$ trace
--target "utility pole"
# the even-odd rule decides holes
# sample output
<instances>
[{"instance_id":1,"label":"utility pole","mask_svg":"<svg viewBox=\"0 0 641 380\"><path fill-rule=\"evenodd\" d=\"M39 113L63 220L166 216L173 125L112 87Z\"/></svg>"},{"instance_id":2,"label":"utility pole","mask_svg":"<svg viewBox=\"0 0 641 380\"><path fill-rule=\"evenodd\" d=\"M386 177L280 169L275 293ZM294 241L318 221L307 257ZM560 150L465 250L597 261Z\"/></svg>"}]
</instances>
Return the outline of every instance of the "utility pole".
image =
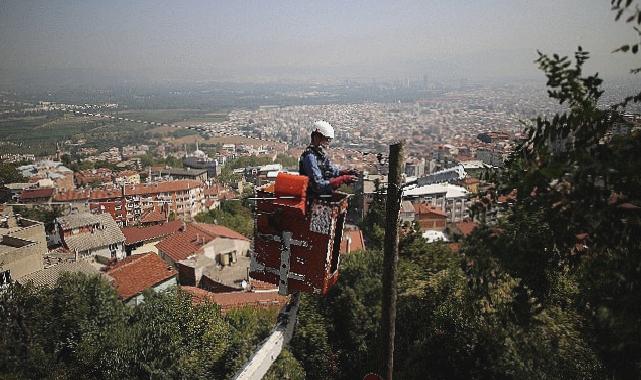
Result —
<instances>
[{"instance_id":1,"label":"utility pole","mask_svg":"<svg viewBox=\"0 0 641 380\"><path fill-rule=\"evenodd\" d=\"M397 292L398 236L400 205L402 193L402 176L404 159L403 154L403 141L390 145L389 158L389 166L386 205L386 221L384 243L383 282L383 293L381 327L382 367L380 372L385 380L392 380L393 374L394 343L395 337L396 306Z\"/></svg>"}]
</instances>

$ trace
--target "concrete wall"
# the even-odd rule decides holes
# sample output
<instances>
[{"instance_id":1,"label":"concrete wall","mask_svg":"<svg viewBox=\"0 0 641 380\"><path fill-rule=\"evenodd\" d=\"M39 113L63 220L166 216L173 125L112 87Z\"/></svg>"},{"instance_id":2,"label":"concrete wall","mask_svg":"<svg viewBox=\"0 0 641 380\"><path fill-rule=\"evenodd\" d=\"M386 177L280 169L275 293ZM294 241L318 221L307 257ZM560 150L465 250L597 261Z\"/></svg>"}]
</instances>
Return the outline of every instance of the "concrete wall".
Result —
<instances>
[{"instance_id":1,"label":"concrete wall","mask_svg":"<svg viewBox=\"0 0 641 380\"><path fill-rule=\"evenodd\" d=\"M131 255L141 254L149 252L153 252L157 254L158 254L158 250L156 247L156 243L157 245L158 241L152 241L154 242L150 242L143 244L143 245L136 248L131 251Z\"/></svg>"},{"instance_id":2,"label":"concrete wall","mask_svg":"<svg viewBox=\"0 0 641 380\"><path fill-rule=\"evenodd\" d=\"M5 270L10 270L12 278L16 279L44 268L43 263L43 258L47 250L46 234L42 223L26 219L20 219L18 223L22 228L3 236L1 244L5 245L4 254L0 255L0 265Z\"/></svg>"},{"instance_id":3,"label":"concrete wall","mask_svg":"<svg viewBox=\"0 0 641 380\"><path fill-rule=\"evenodd\" d=\"M18 238L4 235L1 243L3 252L0 256L0 265L3 270L9 270L12 278L15 280L37 271L44 269L43 262L43 253L40 244Z\"/></svg>"},{"instance_id":4,"label":"concrete wall","mask_svg":"<svg viewBox=\"0 0 641 380\"><path fill-rule=\"evenodd\" d=\"M199 284L199 287L210 292L217 293L224 293L237 291L240 289L230 287L216 281L206 276L202 276L201 280Z\"/></svg>"},{"instance_id":5,"label":"concrete wall","mask_svg":"<svg viewBox=\"0 0 641 380\"><path fill-rule=\"evenodd\" d=\"M216 259L216 255L219 253L225 253L233 251L237 252L238 256L247 256L250 246L250 242L243 240L221 238L217 238L203 246L204 255L213 259Z\"/></svg>"},{"instance_id":6,"label":"concrete wall","mask_svg":"<svg viewBox=\"0 0 641 380\"><path fill-rule=\"evenodd\" d=\"M91 255L96 256L101 256L107 259L111 259L112 258L111 253L111 251L108 246L107 246L94 250L91 251ZM118 247L116 249L116 258L119 260L125 257L124 247L124 243L118 243Z\"/></svg>"},{"instance_id":7,"label":"concrete wall","mask_svg":"<svg viewBox=\"0 0 641 380\"><path fill-rule=\"evenodd\" d=\"M90 251L79 252L79 258L83 259L88 260L95 258L98 262L105 263L112 259L111 252L108 246L104 246L96 249L88 250ZM116 250L116 258L119 260L125 257L124 243L118 243L118 246Z\"/></svg>"},{"instance_id":8,"label":"concrete wall","mask_svg":"<svg viewBox=\"0 0 641 380\"><path fill-rule=\"evenodd\" d=\"M173 288L177 287L177 281L175 276L163 282L158 284L151 289L156 292L166 291ZM140 304L144 302L144 297L142 292L126 301L125 304L132 307Z\"/></svg>"},{"instance_id":9,"label":"concrete wall","mask_svg":"<svg viewBox=\"0 0 641 380\"><path fill-rule=\"evenodd\" d=\"M19 230L10 233L9 235L15 237L35 242L37 244L43 255L47 252L47 244L46 235L43 223L33 221L25 219L21 219L20 224L26 226Z\"/></svg>"}]
</instances>

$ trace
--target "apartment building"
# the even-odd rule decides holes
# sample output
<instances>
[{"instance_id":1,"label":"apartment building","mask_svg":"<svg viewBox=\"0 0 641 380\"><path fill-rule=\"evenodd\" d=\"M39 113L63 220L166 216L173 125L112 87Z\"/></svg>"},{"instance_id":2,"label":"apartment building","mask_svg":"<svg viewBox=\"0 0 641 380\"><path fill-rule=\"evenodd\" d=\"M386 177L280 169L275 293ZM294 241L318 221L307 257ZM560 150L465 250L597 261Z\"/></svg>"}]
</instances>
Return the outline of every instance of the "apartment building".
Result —
<instances>
[{"instance_id":1,"label":"apartment building","mask_svg":"<svg viewBox=\"0 0 641 380\"><path fill-rule=\"evenodd\" d=\"M108 187L92 190L78 190L55 194L54 200L58 202L70 202L73 208L82 211L88 209L95 214L109 213L119 226L123 226L140 224L144 215L148 214L161 206L166 206L169 212L174 214L176 218L186 221L192 221L195 215L206 210L205 206L204 185L201 181L191 180L176 180L150 183L126 185L122 187Z\"/></svg>"},{"instance_id":2,"label":"apartment building","mask_svg":"<svg viewBox=\"0 0 641 380\"><path fill-rule=\"evenodd\" d=\"M204 186L201 181L193 180L178 180L171 181L148 183L124 187L124 197L126 202L127 216L127 224L137 224L144 212L154 208L154 205L167 204L169 207L169 213L173 212L176 218L186 221L192 221L198 213L205 211L204 202Z\"/></svg>"}]
</instances>

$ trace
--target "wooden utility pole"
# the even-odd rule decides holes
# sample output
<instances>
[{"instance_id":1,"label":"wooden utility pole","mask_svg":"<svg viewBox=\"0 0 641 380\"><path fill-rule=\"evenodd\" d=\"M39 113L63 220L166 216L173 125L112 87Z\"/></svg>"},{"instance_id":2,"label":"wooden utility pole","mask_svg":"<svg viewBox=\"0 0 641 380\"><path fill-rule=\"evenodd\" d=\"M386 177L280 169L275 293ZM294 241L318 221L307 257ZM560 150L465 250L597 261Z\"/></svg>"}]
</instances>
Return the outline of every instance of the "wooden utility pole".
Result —
<instances>
[{"instance_id":1,"label":"wooden utility pole","mask_svg":"<svg viewBox=\"0 0 641 380\"><path fill-rule=\"evenodd\" d=\"M395 337L396 306L397 290L398 237L400 202L402 191L402 176L404 160L403 153L403 142L390 145L388 162L389 166L386 205L386 221L384 243L383 282L383 290L381 329L382 367L380 372L385 380L392 380L393 374L394 343Z\"/></svg>"}]
</instances>

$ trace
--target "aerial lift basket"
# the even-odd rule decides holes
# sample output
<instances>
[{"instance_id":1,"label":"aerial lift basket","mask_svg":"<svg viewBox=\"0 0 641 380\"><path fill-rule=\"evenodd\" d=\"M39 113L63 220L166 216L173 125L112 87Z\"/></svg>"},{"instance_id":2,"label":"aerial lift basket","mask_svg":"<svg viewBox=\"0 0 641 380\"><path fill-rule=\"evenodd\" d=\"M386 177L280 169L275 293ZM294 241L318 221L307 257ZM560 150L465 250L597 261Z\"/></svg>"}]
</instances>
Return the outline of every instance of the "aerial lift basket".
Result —
<instances>
[{"instance_id":1,"label":"aerial lift basket","mask_svg":"<svg viewBox=\"0 0 641 380\"><path fill-rule=\"evenodd\" d=\"M338 279L338 270L340 262L340 247L348 204L348 194L336 192L328 196L310 199L307 197L308 177L294 174L279 173L275 182L258 190L255 223L254 249L252 255L250 274L252 278L278 285L279 293L283 295L304 292L325 295Z\"/></svg>"}]
</instances>

